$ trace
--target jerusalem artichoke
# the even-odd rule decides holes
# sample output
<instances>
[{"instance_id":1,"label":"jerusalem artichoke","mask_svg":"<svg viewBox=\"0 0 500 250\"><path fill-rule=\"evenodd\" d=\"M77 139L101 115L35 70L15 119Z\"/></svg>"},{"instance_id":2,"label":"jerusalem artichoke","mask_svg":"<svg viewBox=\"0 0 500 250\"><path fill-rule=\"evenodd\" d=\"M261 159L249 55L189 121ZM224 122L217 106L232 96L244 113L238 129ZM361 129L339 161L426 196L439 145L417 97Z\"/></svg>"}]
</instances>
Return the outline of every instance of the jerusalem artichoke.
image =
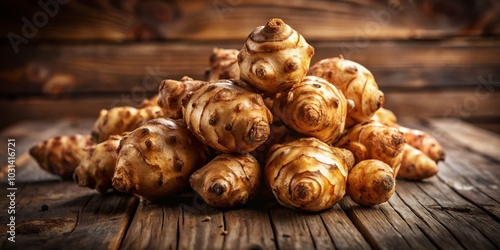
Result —
<instances>
[{"instance_id":1,"label":"jerusalem artichoke","mask_svg":"<svg viewBox=\"0 0 500 250\"><path fill-rule=\"evenodd\" d=\"M308 44L300 34L278 18L273 18L264 26L260 26L254 29L247 39L243 47L238 55L238 63L240 70L240 78L248 82L256 89L270 96L288 89L302 80L309 68L310 61L314 53L314 48Z\"/></svg>"},{"instance_id":2,"label":"jerusalem artichoke","mask_svg":"<svg viewBox=\"0 0 500 250\"><path fill-rule=\"evenodd\" d=\"M346 98L352 100L354 103L354 107L347 115L346 127L350 127L356 124L370 119L373 115L384 103L384 96L383 92L379 90L378 86L371 72L361 65L352 61L346 60L341 56L339 57L323 59L312 66L307 74L324 78L326 80L340 89Z\"/></svg>"},{"instance_id":3,"label":"jerusalem artichoke","mask_svg":"<svg viewBox=\"0 0 500 250\"><path fill-rule=\"evenodd\" d=\"M281 144L277 144L272 147L269 152L265 169L265 178L266 184L279 203L287 207L305 211L321 211L332 207L344 196L345 192L348 169L352 167L353 159L352 153L347 150L332 147L311 136L310 138L304 138Z\"/></svg>"},{"instance_id":4,"label":"jerusalem artichoke","mask_svg":"<svg viewBox=\"0 0 500 250\"><path fill-rule=\"evenodd\" d=\"M402 178L412 180L420 180L428 178L436 175L438 171L438 167L437 163L421 151L413 147L408 144L405 144L402 155L401 167L397 175L398 178Z\"/></svg>"},{"instance_id":5,"label":"jerusalem artichoke","mask_svg":"<svg viewBox=\"0 0 500 250\"><path fill-rule=\"evenodd\" d=\"M259 94L251 92L248 88L236 85L244 83L238 81L228 80L220 80L197 89L186 103L184 107L183 117L190 131L202 142L223 153L231 153L235 152L242 153L251 152L267 140L270 132L270 126L269 124L272 120L272 114L265 105L262 98Z\"/></svg>"},{"instance_id":6,"label":"jerusalem artichoke","mask_svg":"<svg viewBox=\"0 0 500 250\"><path fill-rule=\"evenodd\" d=\"M368 121L356 125L347 131L334 145L340 147L348 149L353 153L356 160L356 164L364 160L371 159L377 159L389 165L396 175L401 162L403 148L405 143L404 135L397 129L380 124L373 121Z\"/></svg>"},{"instance_id":7,"label":"jerusalem artichoke","mask_svg":"<svg viewBox=\"0 0 500 250\"><path fill-rule=\"evenodd\" d=\"M60 176L64 179L71 179L75 168L79 165L83 155L86 154L85 149L94 145L94 143L89 135L74 134L76 135L64 136L60 136L43 141L30 148L29 153L36 161L41 168L53 174Z\"/></svg>"},{"instance_id":8,"label":"jerusalem artichoke","mask_svg":"<svg viewBox=\"0 0 500 250\"><path fill-rule=\"evenodd\" d=\"M337 88L321 78L313 76L306 76L302 81L296 84L287 92L280 95L274 103L278 114L281 120L290 128L302 134L315 137L328 144L332 143L338 139L344 131L345 124L348 107L348 103L343 94Z\"/></svg>"},{"instance_id":9,"label":"jerusalem artichoke","mask_svg":"<svg viewBox=\"0 0 500 250\"><path fill-rule=\"evenodd\" d=\"M360 205L367 206L373 206L388 201L395 191L396 185L393 169L385 163L379 160L370 159L361 161L355 165L349 173L347 179L347 193L353 201Z\"/></svg>"},{"instance_id":10,"label":"jerusalem artichoke","mask_svg":"<svg viewBox=\"0 0 500 250\"><path fill-rule=\"evenodd\" d=\"M112 187L111 179L112 179L114 172L116 163L117 153L116 153L120 140L123 136L116 135L112 135L105 141L86 149L86 154L83 154L80 163L76 168L73 175L74 180L80 187L87 187L98 190L99 192L104 193Z\"/></svg>"},{"instance_id":11,"label":"jerusalem artichoke","mask_svg":"<svg viewBox=\"0 0 500 250\"><path fill-rule=\"evenodd\" d=\"M142 126L132 131L123 137L117 150L117 161L112 183L117 190L128 193L131 193L140 198L147 201L156 201L179 192L187 186L190 174L205 164L207 157L207 150L205 146L201 144L196 140L182 123L169 119L160 118L149 121Z\"/></svg>"},{"instance_id":12,"label":"jerusalem artichoke","mask_svg":"<svg viewBox=\"0 0 500 250\"><path fill-rule=\"evenodd\" d=\"M194 80L189 77L185 76L179 81L168 79L162 81L159 88L158 103L162 110L166 118L175 119L181 119L183 110L182 109L182 105L186 98L188 98L192 93L192 92L209 83L202 81Z\"/></svg>"},{"instance_id":13,"label":"jerusalem artichoke","mask_svg":"<svg viewBox=\"0 0 500 250\"><path fill-rule=\"evenodd\" d=\"M119 135L125 132L128 132L140 126L149 120L156 118L163 117L163 113L160 107L155 105L147 105L144 107L139 109L129 106L119 107L115 107L109 110L102 109L98 118L94 125L91 133L93 140L97 143L105 141L112 135Z\"/></svg>"},{"instance_id":14,"label":"jerusalem artichoke","mask_svg":"<svg viewBox=\"0 0 500 250\"><path fill-rule=\"evenodd\" d=\"M221 79L232 79L236 80L240 79L240 69L239 69L237 56L240 50L232 49L214 48L210 57L210 69L206 71L206 75L205 77L207 81L215 81Z\"/></svg>"},{"instance_id":15,"label":"jerusalem artichoke","mask_svg":"<svg viewBox=\"0 0 500 250\"><path fill-rule=\"evenodd\" d=\"M260 165L254 157L248 153L242 155L232 154L223 154L219 155L200 169L194 172L189 179L192 188L196 192L211 206L216 207L231 207L244 204L256 195L258 190L261 173Z\"/></svg>"}]
</instances>

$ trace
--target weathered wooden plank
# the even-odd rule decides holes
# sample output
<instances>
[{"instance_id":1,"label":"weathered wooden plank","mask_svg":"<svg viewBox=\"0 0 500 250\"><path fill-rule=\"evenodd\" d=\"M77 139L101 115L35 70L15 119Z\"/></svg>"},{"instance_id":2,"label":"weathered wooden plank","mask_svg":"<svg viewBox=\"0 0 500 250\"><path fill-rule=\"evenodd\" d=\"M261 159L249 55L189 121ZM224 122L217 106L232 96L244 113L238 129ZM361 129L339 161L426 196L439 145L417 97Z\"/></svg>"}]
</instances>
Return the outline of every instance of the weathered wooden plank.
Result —
<instances>
[{"instance_id":1,"label":"weathered wooden plank","mask_svg":"<svg viewBox=\"0 0 500 250\"><path fill-rule=\"evenodd\" d=\"M498 34L498 19L494 18L498 8L491 2L485 0L475 1L438 2L420 1L413 2L397 1L357 1L327 2L318 0L303 2L253 0L241 1L228 1L224 0L210 1L171 1L159 0L121 3L107 0L95 0L91 1L73 1L44 8L37 2L22 1L6 2L2 8L10 11L1 17L3 22L0 33L4 37L11 32L30 40L99 40L118 41L164 39L196 39L200 40L215 39L243 39L255 26L262 25L271 17L281 17L306 36L316 39L342 39L349 38L366 39L395 38L399 39L418 38L431 38L456 35L471 35ZM23 31L23 26L30 22L36 31ZM32 20L38 15L37 21Z\"/></svg>"},{"instance_id":2,"label":"weathered wooden plank","mask_svg":"<svg viewBox=\"0 0 500 250\"><path fill-rule=\"evenodd\" d=\"M65 249L69 248L78 249L118 249L132 216L138 200L130 196L116 193L106 195L102 195L93 190L82 188L71 182L43 182L34 184L25 184L16 191L16 208L15 213L16 231L15 244L7 240L7 224L1 224L0 246L4 249L40 248L49 249ZM0 217L1 221L7 221L8 213L1 213ZM2 202L0 206L3 211L7 211L7 203ZM1 192L5 198L6 185L2 185Z\"/></svg>"},{"instance_id":3,"label":"weathered wooden plank","mask_svg":"<svg viewBox=\"0 0 500 250\"><path fill-rule=\"evenodd\" d=\"M0 63L0 93L4 96L23 94L65 96L69 93L92 94L105 92L123 93L123 99L140 98L151 92L156 92L160 81L166 78L179 79L186 75L199 79L204 78L204 72L208 65L209 56L213 47L222 47L240 49L243 43L243 39L236 42L219 42L215 41L195 42L178 41L174 42L140 44L136 43L115 45L111 44L35 44L24 47L18 54L11 53L9 45L0 45L0 53L5 57ZM425 88L446 88L467 87L477 90L480 99L499 88L499 81L495 74L500 68L500 64L497 57L500 51L500 43L493 39L467 40L460 39L449 41L370 41L362 46L353 41L335 42L310 42L316 48L312 63L322 59L343 54L346 58L359 62L372 71L381 89L411 90Z\"/></svg>"},{"instance_id":4,"label":"weathered wooden plank","mask_svg":"<svg viewBox=\"0 0 500 250\"><path fill-rule=\"evenodd\" d=\"M3 130L0 134L0 140L5 142L9 139L15 139L16 143L15 147L16 153L16 180L20 182L31 182L51 180L58 180L58 177L42 170L35 161L29 154L29 148L35 145L39 142L56 136L80 133L83 134L89 134L93 121L92 119L78 119L41 120L36 121L32 120L18 123ZM0 183L7 181L7 161L2 154L0 157ZM7 153L7 142L0 145L0 150Z\"/></svg>"}]
</instances>

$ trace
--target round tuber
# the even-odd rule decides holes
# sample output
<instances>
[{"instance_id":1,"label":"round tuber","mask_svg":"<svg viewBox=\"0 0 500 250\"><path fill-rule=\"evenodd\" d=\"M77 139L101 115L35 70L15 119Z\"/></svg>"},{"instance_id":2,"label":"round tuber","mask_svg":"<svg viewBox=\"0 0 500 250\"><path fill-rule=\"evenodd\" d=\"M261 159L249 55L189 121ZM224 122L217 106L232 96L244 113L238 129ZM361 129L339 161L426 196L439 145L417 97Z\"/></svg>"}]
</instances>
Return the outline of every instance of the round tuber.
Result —
<instances>
[{"instance_id":1,"label":"round tuber","mask_svg":"<svg viewBox=\"0 0 500 250\"><path fill-rule=\"evenodd\" d=\"M356 164L348 174L347 183L347 193L353 201L362 206L371 206L383 203L389 200L395 191L396 185L394 173L391 167L385 163L378 160L370 159L368 160L364 160Z\"/></svg>"}]
</instances>

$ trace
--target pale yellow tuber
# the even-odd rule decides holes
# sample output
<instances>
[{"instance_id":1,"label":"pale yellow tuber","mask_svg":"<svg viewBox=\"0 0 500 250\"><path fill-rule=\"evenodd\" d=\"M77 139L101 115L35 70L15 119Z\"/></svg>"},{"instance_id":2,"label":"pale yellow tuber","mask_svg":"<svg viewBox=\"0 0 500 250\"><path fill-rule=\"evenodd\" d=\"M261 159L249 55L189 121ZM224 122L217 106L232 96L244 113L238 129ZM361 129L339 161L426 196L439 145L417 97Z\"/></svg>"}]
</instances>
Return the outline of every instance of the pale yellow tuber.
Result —
<instances>
[{"instance_id":1,"label":"pale yellow tuber","mask_svg":"<svg viewBox=\"0 0 500 250\"><path fill-rule=\"evenodd\" d=\"M403 151L403 153L400 170L397 175L398 178L402 178L412 180L420 180L424 179L429 178L437 174L438 170L438 166L436 162L430 158L420 150L416 149L408 144L405 144Z\"/></svg>"},{"instance_id":2,"label":"pale yellow tuber","mask_svg":"<svg viewBox=\"0 0 500 250\"><path fill-rule=\"evenodd\" d=\"M302 36L279 18L273 18L264 26L256 27L247 38L243 47L238 55L238 63L240 70L240 78L246 81L256 89L270 96L288 89L302 80L309 68L310 61L314 53L314 48L308 44Z\"/></svg>"},{"instance_id":3,"label":"pale yellow tuber","mask_svg":"<svg viewBox=\"0 0 500 250\"><path fill-rule=\"evenodd\" d=\"M93 127L91 134L94 141L98 143L105 141L112 135L119 135L125 132L128 132L142 125L149 120L156 118L163 117L164 115L160 107L150 103L141 108L136 108L129 106L119 107L115 107L109 110L101 110L98 118Z\"/></svg>"},{"instance_id":4,"label":"pale yellow tuber","mask_svg":"<svg viewBox=\"0 0 500 250\"><path fill-rule=\"evenodd\" d=\"M345 124L348 107L348 103L341 91L322 78L311 76L306 76L302 81L294 85L289 91L282 93L274 102L279 118L290 128L302 134L315 137L328 144L332 143L340 137L344 131Z\"/></svg>"},{"instance_id":5,"label":"pale yellow tuber","mask_svg":"<svg viewBox=\"0 0 500 250\"><path fill-rule=\"evenodd\" d=\"M118 145L122 136L116 135L112 135L105 141L86 149L86 154L83 155L79 165L75 169L73 176L74 181L81 187L87 187L98 190L99 192L104 193L112 188L112 178L114 173L116 162Z\"/></svg>"},{"instance_id":6,"label":"pale yellow tuber","mask_svg":"<svg viewBox=\"0 0 500 250\"><path fill-rule=\"evenodd\" d=\"M396 185L394 173L391 167L382 161L373 159L364 160L356 164L348 174L347 183L347 193L353 201L360 205L367 206L371 206L383 203L388 201L395 191Z\"/></svg>"},{"instance_id":7,"label":"pale yellow tuber","mask_svg":"<svg viewBox=\"0 0 500 250\"><path fill-rule=\"evenodd\" d=\"M203 167L192 174L189 180L192 188L197 193L205 200L208 205L221 208L237 206L242 205L254 197L258 190L261 176L261 169L259 164L255 158L248 153L242 155L236 154L222 154L217 156Z\"/></svg>"},{"instance_id":8,"label":"pale yellow tuber","mask_svg":"<svg viewBox=\"0 0 500 250\"><path fill-rule=\"evenodd\" d=\"M396 175L402 159L402 153L405 142L404 135L398 129L391 127L372 121L368 121L356 125L348 130L334 145L340 147L348 149L353 153L356 160L356 164L364 160L371 159L377 159L382 161L389 165L393 170Z\"/></svg>"},{"instance_id":9,"label":"pale yellow tuber","mask_svg":"<svg viewBox=\"0 0 500 250\"><path fill-rule=\"evenodd\" d=\"M29 153L36 161L41 168L48 172L59 176L65 179L71 179L75 168L79 165L83 155L87 154L85 149L94 145L94 143L89 135L74 134L76 135L60 136L43 141L30 148Z\"/></svg>"},{"instance_id":10,"label":"pale yellow tuber","mask_svg":"<svg viewBox=\"0 0 500 250\"><path fill-rule=\"evenodd\" d=\"M186 76L179 81L168 79L162 81L159 88L159 92L157 104L161 107L165 117L173 119L182 119L182 105L186 98L189 98L192 92L205 85L208 84L207 82L195 80Z\"/></svg>"},{"instance_id":11,"label":"pale yellow tuber","mask_svg":"<svg viewBox=\"0 0 500 250\"><path fill-rule=\"evenodd\" d=\"M239 54L239 50L233 49L214 48L210 57L210 68L206 72L205 77L207 81L215 81L221 79L232 79L236 80L240 79L240 68L239 70L237 55Z\"/></svg>"},{"instance_id":12,"label":"pale yellow tuber","mask_svg":"<svg viewBox=\"0 0 500 250\"><path fill-rule=\"evenodd\" d=\"M352 153L347 150L332 147L313 137L310 137L275 145L270 149L265 170L265 180L266 184L279 203L284 206L304 211L319 211L331 208L344 196L345 192L348 169L351 168L354 161Z\"/></svg>"},{"instance_id":13,"label":"pale yellow tuber","mask_svg":"<svg viewBox=\"0 0 500 250\"><path fill-rule=\"evenodd\" d=\"M130 193L146 201L154 202L178 193L189 185L189 176L196 170L206 163L207 155L207 150L205 146L201 144L196 140L182 123L169 119L160 118L149 121L142 126L132 131L123 137L117 150L118 155L114 175L112 179L112 183L115 188L121 192Z\"/></svg>"},{"instance_id":14,"label":"pale yellow tuber","mask_svg":"<svg viewBox=\"0 0 500 250\"><path fill-rule=\"evenodd\" d=\"M344 59L341 55L341 57L323 59L312 66L307 74L324 78L326 80L340 89L346 98L352 100L354 103L354 107L347 115L346 127L350 127L353 125L370 119L373 115L384 103L384 96L383 92L379 90L378 86L371 72L361 65L355 62Z\"/></svg>"},{"instance_id":15,"label":"pale yellow tuber","mask_svg":"<svg viewBox=\"0 0 500 250\"><path fill-rule=\"evenodd\" d=\"M230 80L221 80L205 85L194 92L188 101L185 103L183 115L185 121L190 131L202 142L222 153L244 153L253 151L267 140L270 132L270 124L273 118L271 113L264 103L262 96L241 85L242 82Z\"/></svg>"}]
</instances>

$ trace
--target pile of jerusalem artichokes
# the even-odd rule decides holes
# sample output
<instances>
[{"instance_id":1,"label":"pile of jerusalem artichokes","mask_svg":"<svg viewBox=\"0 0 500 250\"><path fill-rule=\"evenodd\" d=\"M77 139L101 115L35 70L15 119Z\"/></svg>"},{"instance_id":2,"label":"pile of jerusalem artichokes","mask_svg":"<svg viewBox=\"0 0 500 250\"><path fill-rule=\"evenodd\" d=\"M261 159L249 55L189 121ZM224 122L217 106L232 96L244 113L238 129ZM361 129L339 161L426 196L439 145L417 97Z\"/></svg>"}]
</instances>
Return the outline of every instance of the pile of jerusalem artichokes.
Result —
<instances>
[{"instance_id":1,"label":"pile of jerusalem artichokes","mask_svg":"<svg viewBox=\"0 0 500 250\"><path fill-rule=\"evenodd\" d=\"M331 208L347 194L357 203L364 206L370 206L386 202L396 190L396 178L419 180L434 176L438 170L437 162L444 159L444 151L437 141L426 133L398 125L395 115L383 107L384 97L370 71L358 63L338 57L324 59L309 67L315 50L301 35L280 19L274 17L266 25L255 28L247 38L241 50L216 48L212 51L205 81L188 78L163 80L156 96L143 102L140 107L116 107L109 110L102 110L90 134L61 136L41 142L31 148L30 153L42 168L65 179L73 179L79 186L93 188L103 193L113 190L132 194L147 202L157 202L177 194L190 187L213 207L232 207L244 204L257 195L260 187L267 188L281 205L301 211L320 211Z\"/></svg>"}]
</instances>

